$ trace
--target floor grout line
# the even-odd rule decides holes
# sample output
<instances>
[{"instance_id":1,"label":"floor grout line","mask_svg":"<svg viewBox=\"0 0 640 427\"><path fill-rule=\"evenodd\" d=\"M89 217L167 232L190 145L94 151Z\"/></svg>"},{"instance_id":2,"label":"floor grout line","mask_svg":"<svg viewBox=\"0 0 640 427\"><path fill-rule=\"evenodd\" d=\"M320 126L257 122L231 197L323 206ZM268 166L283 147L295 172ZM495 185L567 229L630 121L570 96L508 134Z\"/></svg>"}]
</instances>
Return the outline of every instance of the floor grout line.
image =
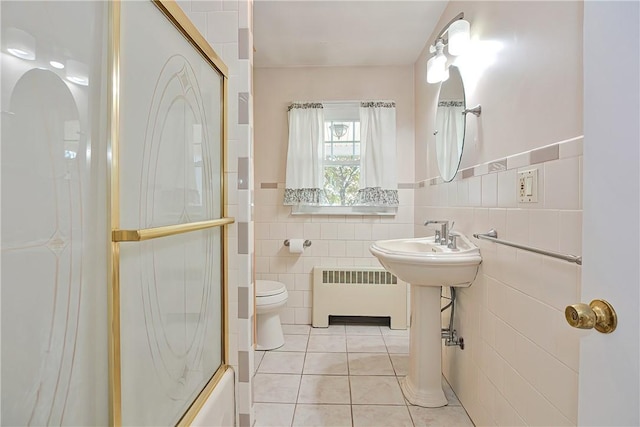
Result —
<instances>
[{"instance_id":1,"label":"floor grout line","mask_svg":"<svg viewBox=\"0 0 640 427\"><path fill-rule=\"evenodd\" d=\"M400 385L401 380L406 375L399 375L400 357L408 357L408 353L397 353L398 348L393 348L397 352L391 353L384 334L380 331L385 347L385 351L351 351L347 343L348 336L367 337L372 338L380 335L348 334L345 327L344 334L311 334L311 327L306 334L307 339L304 351L296 351L292 353L304 353L302 368L299 381L290 427L294 427L294 421L299 413L300 405L325 407L330 406L343 406L349 405L349 413L352 427L356 425L354 410L354 406L367 406L405 408L412 426L416 427L416 421L410 409L411 405L406 399ZM346 374L348 385L348 403L300 403L301 389L304 376L317 377L346 376L342 374L321 373L322 369L317 373L306 374L305 370L308 360L308 355L313 353L335 355L344 354L346 358ZM402 403L365 403L353 404L353 398L352 379L363 376L374 377L395 377L402 396ZM365 375L353 375L349 355L361 354L365 356L386 354L388 362L391 366L393 374L389 375L382 374L378 375L369 373ZM311 336L343 337L345 341L345 351L309 351ZM257 367L254 375L258 374L258 370L264 362L265 356L270 352L264 352ZM288 404L285 402L257 402L255 403L282 404ZM398 367L393 361L392 355L398 357ZM295 375L293 374L283 374L272 373L276 375ZM302 334L286 334L290 335L304 335ZM457 406L461 406L467 412L459 402ZM278 353L291 353L291 351Z\"/></svg>"}]
</instances>

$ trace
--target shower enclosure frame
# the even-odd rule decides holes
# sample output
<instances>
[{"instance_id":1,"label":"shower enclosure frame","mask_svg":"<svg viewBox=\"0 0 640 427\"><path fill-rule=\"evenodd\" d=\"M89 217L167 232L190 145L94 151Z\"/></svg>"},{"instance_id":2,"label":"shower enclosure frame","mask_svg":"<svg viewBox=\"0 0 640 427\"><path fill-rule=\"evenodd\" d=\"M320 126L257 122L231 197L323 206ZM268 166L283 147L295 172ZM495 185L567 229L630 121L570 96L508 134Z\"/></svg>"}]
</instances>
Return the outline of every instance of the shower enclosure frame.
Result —
<instances>
[{"instance_id":1,"label":"shower enclosure frame","mask_svg":"<svg viewBox=\"0 0 640 427\"><path fill-rule=\"evenodd\" d=\"M151 0L155 5L209 65L220 74L222 86L221 100L220 187L221 218L210 220L136 230L120 230L120 61L121 5L119 0L113 0L108 7L108 45L107 59L108 63L107 88L108 115L107 119L108 131L107 145L108 161L107 168L108 174L107 203L110 250L108 288L109 408L110 425L122 426L121 352L120 319L120 242L136 242L216 227L223 227L220 234L221 250L221 343L221 364L179 420L178 425L190 425L223 375L229 369L228 360L228 286L226 236L226 225L233 223L236 219L226 216L227 194L224 176L227 171L226 159L227 147L227 102L228 68L177 4L171 0Z\"/></svg>"}]
</instances>

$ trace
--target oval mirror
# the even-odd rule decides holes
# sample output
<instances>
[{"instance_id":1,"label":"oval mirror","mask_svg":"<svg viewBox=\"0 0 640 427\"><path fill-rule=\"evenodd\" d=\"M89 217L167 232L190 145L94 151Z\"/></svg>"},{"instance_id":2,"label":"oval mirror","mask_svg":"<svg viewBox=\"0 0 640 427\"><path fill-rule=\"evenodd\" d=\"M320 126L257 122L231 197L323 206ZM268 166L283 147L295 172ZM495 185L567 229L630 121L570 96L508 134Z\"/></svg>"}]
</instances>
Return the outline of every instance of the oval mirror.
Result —
<instances>
[{"instance_id":1,"label":"oval mirror","mask_svg":"<svg viewBox=\"0 0 640 427\"><path fill-rule=\"evenodd\" d=\"M447 183L454 179L459 167L463 150L465 132L466 116L464 112L465 108L465 97L463 83L458 67L449 66L449 78L441 83L437 106L435 129L437 162L442 179Z\"/></svg>"}]
</instances>

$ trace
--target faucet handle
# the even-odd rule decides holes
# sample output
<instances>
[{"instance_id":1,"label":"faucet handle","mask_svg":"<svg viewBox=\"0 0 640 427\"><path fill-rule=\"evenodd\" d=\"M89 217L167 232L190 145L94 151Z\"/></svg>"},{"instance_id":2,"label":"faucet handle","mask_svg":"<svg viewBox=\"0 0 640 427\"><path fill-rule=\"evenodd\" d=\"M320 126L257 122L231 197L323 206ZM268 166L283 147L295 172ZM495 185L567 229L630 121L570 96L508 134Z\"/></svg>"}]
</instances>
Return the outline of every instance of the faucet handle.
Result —
<instances>
[{"instance_id":1,"label":"faucet handle","mask_svg":"<svg viewBox=\"0 0 640 427\"><path fill-rule=\"evenodd\" d=\"M450 234L449 237L449 241L447 246L449 249L456 250L457 248L457 243L456 241L457 235L453 234Z\"/></svg>"},{"instance_id":2,"label":"faucet handle","mask_svg":"<svg viewBox=\"0 0 640 427\"><path fill-rule=\"evenodd\" d=\"M434 240L436 244L440 244L441 240L440 230L436 230L435 233Z\"/></svg>"}]
</instances>

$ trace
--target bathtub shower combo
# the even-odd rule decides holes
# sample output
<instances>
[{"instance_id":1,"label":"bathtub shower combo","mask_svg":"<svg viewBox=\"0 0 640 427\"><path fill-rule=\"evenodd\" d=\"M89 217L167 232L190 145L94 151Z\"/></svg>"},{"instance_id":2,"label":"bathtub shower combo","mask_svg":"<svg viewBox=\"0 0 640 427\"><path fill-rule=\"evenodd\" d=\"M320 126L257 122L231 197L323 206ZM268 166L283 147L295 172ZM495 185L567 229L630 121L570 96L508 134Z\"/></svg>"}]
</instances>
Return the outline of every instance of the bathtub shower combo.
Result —
<instances>
[{"instance_id":1,"label":"bathtub shower combo","mask_svg":"<svg viewBox=\"0 0 640 427\"><path fill-rule=\"evenodd\" d=\"M233 423L233 376L227 372L225 309L225 226L234 220L225 216L224 171L227 68L174 2L2 2L2 12L2 232L2 425L162 425L192 422L203 401L222 379L231 413L216 411L216 422Z\"/></svg>"}]
</instances>

